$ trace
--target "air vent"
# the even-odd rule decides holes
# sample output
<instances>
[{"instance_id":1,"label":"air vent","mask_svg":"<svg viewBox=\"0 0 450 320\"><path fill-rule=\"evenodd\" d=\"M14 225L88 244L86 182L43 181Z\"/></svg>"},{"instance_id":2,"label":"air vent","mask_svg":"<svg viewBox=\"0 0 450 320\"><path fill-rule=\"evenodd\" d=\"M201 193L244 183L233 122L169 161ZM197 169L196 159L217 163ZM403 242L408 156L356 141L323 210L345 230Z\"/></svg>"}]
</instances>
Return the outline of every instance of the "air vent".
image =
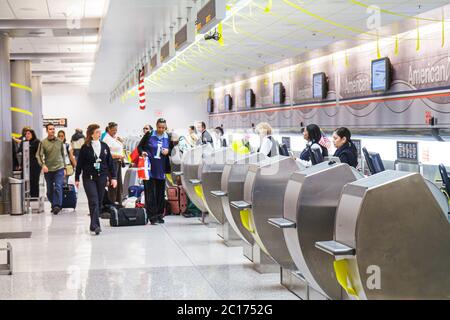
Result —
<instances>
[{"instance_id":1,"label":"air vent","mask_svg":"<svg viewBox=\"0 0 450 320\"><path fill-rule=\"evenodd\" d=\"M34 31L30 32L27 34L37 36L41 35L45 35L46 33L47 32L37 31Z\"/></svg>"}]
</instances>

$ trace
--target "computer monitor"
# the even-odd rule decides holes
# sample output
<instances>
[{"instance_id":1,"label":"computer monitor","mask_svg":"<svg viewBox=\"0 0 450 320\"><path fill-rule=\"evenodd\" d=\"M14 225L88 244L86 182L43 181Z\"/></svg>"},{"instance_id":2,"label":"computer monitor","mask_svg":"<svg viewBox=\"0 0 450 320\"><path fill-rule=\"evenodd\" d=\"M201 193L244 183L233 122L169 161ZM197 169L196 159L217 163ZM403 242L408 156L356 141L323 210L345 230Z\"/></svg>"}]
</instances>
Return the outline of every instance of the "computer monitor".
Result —
<instances>
[{"instance_id":1,"label":"computer monitor","mask_svg":"<svg viewBox=\"0 0 450 320\"><path fill-rule=\"evenodd\" d=\"M385 168L379 153L372 152L368 152L366 148L364 148L366 147L362 148L364 156L370 172L372 175L385 171Z\"/></svg>"},{"instance_id":2,"label":"computer monitor","mask_svg":"<svg viewBox=\"0 0 450 320\"><path fill-rule=\"evenodd\" d=\"M321 163L324 162L324 158L322 153L322 149L319 147L317 148L311 147L309 150L311 162L312 162L312 165L316 165Z\"/></svg>"}]
</instances>

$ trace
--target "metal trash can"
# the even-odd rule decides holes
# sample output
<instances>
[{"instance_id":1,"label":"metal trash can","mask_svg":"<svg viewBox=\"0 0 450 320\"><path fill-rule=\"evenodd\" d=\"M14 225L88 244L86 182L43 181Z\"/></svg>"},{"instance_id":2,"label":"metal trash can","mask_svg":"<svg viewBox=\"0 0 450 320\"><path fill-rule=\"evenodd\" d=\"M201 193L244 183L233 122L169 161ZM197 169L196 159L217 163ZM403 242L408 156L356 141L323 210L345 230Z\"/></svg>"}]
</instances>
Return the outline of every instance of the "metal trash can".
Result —
<instances>
[{"instance_id":1,"label":"metal trash can","mask_svg":"<svg viewBox=\"0 0 450 320\"><path fill-rule=\"evenodd\" d=\"M11 192L11 215L23 215L25 212L25 207L24 198L25 200L24 180L12 178L10 176L9 181Z\"/></svg>"},{"instance_id":2,"label":"metal trash can","mask_svg":"<svg viewBox=\"0 0 450 320\"><path fill-rule=\"evenodd\" d=\"M17 179L21 179L22 177L22 171L13 171L13 178Z\"/></svg>"}]
</instances>

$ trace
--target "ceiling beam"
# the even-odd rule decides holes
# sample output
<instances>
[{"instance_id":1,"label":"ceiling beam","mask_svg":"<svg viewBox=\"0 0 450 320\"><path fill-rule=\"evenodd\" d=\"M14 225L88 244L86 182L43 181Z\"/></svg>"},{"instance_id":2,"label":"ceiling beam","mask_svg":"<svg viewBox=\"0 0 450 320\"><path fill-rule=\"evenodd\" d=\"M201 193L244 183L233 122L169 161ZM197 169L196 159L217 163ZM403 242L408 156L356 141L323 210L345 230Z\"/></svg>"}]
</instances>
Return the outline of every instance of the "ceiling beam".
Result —
<instances>
[{"instance_id":1,"label":"ceiling beam","mask_svg":"<svg viewBox=\"0 0 450 320\"><path fill-rule=\"evenodd\" d=\"M55 52L57 53L14 53L10 55L10 60L32 60L53 59L84 59L92 61L95 57L95 53L59 53Z\"/></svg>"},{"instance_id":2,"label":"ceiling beam","mask_svg":"<svg viewBox=\"0 0 450 320\"><path fill-rule=\"evenodd\" d=\"M73 24L71 19L31 19L9 20L0 20L0 30L5 31L17 29L75 29L83 29L98 28L100 27L101 19L99 18L83 18Z\"/></svg>"}]
</instances>

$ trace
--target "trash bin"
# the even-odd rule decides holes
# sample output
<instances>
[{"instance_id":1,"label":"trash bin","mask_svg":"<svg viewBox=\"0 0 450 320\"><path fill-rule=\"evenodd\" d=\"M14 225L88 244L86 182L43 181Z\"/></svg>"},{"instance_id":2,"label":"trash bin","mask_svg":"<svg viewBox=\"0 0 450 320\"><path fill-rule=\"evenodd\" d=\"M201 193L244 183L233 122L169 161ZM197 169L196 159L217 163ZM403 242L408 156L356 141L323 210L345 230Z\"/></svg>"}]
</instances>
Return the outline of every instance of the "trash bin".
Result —
<instances>
[{"instance_id":1,"label":"trash bin","mask_svg":"<svg viewBox=\"0 0 450 320\"><path fill-rule=\"evenodd\" d=\"M13 178L17 179L21 179L22 177L22 171L13 171Z\"/></svg>"},{"instance_id":2,"label":"trash bin","mask_svg":"<svg viewBox=\"0 0 450 320\"><path fill-rule=\"evenodd\" d=\"M24 198L25 194L24 189L24 180L12 178L9 178L9 182L11 191L11 215L23 215L25 212Z\"/></svg>"}]
</instances>

